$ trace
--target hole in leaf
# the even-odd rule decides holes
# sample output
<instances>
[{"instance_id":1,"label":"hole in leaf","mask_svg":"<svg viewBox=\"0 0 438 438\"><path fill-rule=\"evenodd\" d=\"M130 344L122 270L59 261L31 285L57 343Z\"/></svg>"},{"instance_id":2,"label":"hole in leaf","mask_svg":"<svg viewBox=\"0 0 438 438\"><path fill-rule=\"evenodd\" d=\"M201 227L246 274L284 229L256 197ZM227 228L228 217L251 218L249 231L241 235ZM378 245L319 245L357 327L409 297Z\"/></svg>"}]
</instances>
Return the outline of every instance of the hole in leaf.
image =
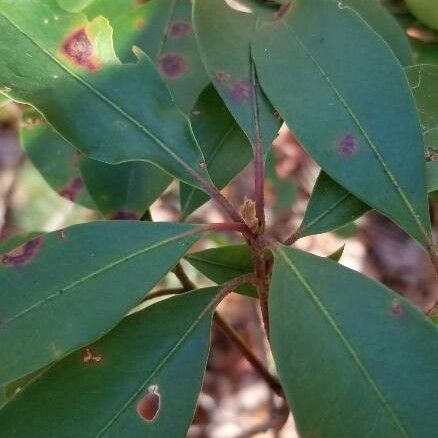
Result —
<instances>
[{"instance_id":1,"label":"hole in leaf","mask_svg":"<svg viewBox=\"0 0 438 438\"><path fill-rule=\"evenodd\" d=\"M160 406L160 396L159 389L157 385L153 385L148 388L148 393L142 398L141 398L137 404L137 412L140 418L147 422L151 422L155 420L159 414Z\"/></svg>"}]
</instances>

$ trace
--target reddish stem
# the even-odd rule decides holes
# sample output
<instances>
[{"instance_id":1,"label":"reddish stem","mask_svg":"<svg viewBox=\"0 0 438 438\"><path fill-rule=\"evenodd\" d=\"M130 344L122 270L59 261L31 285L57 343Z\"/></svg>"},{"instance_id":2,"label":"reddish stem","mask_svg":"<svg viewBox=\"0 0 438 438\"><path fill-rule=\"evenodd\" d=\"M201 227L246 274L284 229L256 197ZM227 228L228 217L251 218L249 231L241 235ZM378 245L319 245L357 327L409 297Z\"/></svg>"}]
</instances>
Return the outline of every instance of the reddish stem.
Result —
<instances>
[{"instance_id":1,"label":"reddish stem","mask_svg":"<svg viewBox=\"0 0 438 438\"><path fill-rule=\"evenodd\" d=\"M240 232L244 234L250 233L252 235L251 231L246 224L238 223L213 223L209 224L201 225L200 228L203 231L219 231L217 232L226 231L235 231Z\"/></svg>"},{"instance_id":2,"label":"reddish stem","mask_svg":"<svg viewBox=\"0 0 438 438\"><path fill-rule=\"evenodd\" d=\"M254 64L251 60L251 70L252 102L254 122L255 136L253 148L254 153L255 189L255 202L256 214L258 221L259 229L262 233L265 227L264 198L264 180L265 176L263 150L261 138L261 133L259 117L259 113L257 95L257 86L256 88L257 78Z\"/></svg>"}]
</instances>

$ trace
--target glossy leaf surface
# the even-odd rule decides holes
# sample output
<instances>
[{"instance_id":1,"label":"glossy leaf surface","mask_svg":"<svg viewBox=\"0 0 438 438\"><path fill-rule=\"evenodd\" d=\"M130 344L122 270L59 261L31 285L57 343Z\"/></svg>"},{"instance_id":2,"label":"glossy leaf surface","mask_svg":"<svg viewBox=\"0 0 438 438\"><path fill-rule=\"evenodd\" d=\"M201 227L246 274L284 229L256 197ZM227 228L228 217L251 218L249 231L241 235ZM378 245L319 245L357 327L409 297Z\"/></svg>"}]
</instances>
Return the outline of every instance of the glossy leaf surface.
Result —
<instances>
[{"instance_id":1,"label":"glossy leaf surface","mask_svg":"<svg viewBox=\"0 0 438 438\"><path fill-rule=\"evenodd\" d=\"M230 113L213 86L209 86L200 96L192 112L191 119L194 132L204 156L208 171L215 186L222 190L252 159L251 147L245 135ZM181 184L180 191L181 215L184 219L195 210L209 200L208 196L203 192L191 186Z\"/></svg>"},{"instance_id":2,"label":"glossy leaf surface","mask_svg":"<svg viewBox=\"0 0 438 438\"><path fill-rule=\"evenodd\" d=\"M80 160L81 173L88 190L99 210L107 217L111 219L140 219L149 206L156 200L172 181L170 177L155 166L145 162L131 162L115 165L111 165L94 160L84 158Z\"/></svg>"},{"instance_id":3,"label":"glossy leaf surface","mask_svg":"<svg viewBox=\"0 0 438 438\"><path fill-rule=\"evenodd\" d=\"M230 245L217 248L213 248L185 255L185 257L188 262L208 278L218 284L223 284L239 276L253 272L254 268L251 254L248 245ZM252 296L256 296L256 291L253 285L245 285L238 288L238 290L243 292Z\"/></svg>"},{"instance_id":4,"label":"glossy leaf surface","mask_svg":"<svg viewBox=\"0 0 438 438\"><path fill-rule=\"evenodd\" d=\"M92 0L57 0L59 6L67 11L72 12L79 12L83 10L88 5L94 1Z\"/></svg>"},{"instance_id":5,"label":"glossy leaf surface","mask_svg":"<svg viewBox=\"0 0 438 438\"><path fill-rule=\"evenodd\" d=\"M55 0L40 2L1 0L0 27L2 42L0 49L0 82L2 91L14 99L26 102L36 107L53 126L70 142L91 158L110 163L137 160L149 161L171 174L190 184L199 185L198 175L208 176L199 165L203 158L192 132L189 122L176 106L164 82L149 58L137 49L137 63L121 65L115 55L112 46L111 29L107 21L100 17L89 23L83 14L71 14L58 7Z\"/></svg>"},{"instance_id":6,"label":"glossy leaf surface","mask_svg":"<svg viewBox=\"0 0 438 438\"><path fill-rule=\"evenodd\" d=\"M349 6L359 13L369 26L383 38L391 48L403 66L408 66L414 63L409 41L401 26L397 22L396 20L378 0L343 0L341 3L346 6Z\"/></svg>"},{"instance_id":7,"label":"glossy leaf surface","mask_svg":"<svg viewBox=\"0 0 438 438\"><path fill-rule=\"evenodd\" d=\"M420 117L423 136L426 148L430 148L438 151L438 66L428 65L418 65L406 69L406 73L415 97Z\"/></svg>"},{"instance_id":8,"label":"glossy leaf surface","mask_svg":"<svg viewBox=\"0 0 438 438\"><path fill-rule=\"evenodd\" d=\"M184 112L189 113L201 91L206 87L209 81L199 57L191 22L192 4L190 0L150 0L146 2L138 2L122 0L96 0L85 11L90 19L102 15L108 18L114 30L114 42L116 52L123 62L135 60L132 51L132 46L138 46L154 60L162 76L166 81L177 103Z\"/></svg>"},{"instance_id":9,"label":"glossy leaf surface","mask_svg":"<svg viewBox=\"0 0 438 438\"><path fill-rule=\"evenodd\" d=\"M167 223L143 223L135 221L115 221L111 222L96 222L75 226L35 238L1 257L0 270L0 307L1 311L0 346L5 358L0 363L0 384L9 382L64 356L74 349L94 340L110 329L171 269L198 238L193 226Z\"/></svg>"},{"instance_id":10,"label":"glossy leaf surface","mask_svg":"<svg viewBox=\"0 0 438 438\"><path fill-rule=\"evenodd\" d=\"M23 116L22 127L20 133L22 146L31 162L49 185L49 186L61 196L71 201L90 209L96 209L96 205L90 196L82 178L79 167L80 155L78 151L74 148L49 125L39 114L34 111L26 111Z\"/></svg>"},{"instance_id":11,"label":"glossy leaf surface","mask_svg":"<svg viewBox=\"0 0 438 438\"><path fill-rule=\"evenodd\" d=\"M332 261L285 247L278 247L274 254L275 260L270 295L271 334L273 351L279 374L301 436L317 436L323 438L347 436L399 437L434 436L437 426L435 407L437 396L438 369L436 365L438 358L437 328L406 300L399 295L371 280Z\"/></svg>"},{"instance_id":12,"label":"glossy leaf surface","mask_svg":"<svg viewBox=\"0 0 438 438\"><path fill-rule=\"evenodd\" d=\"M211 288L200 290L164 301L128 317L110 333L87 349L82 349L70 355L27 386L10 402L0 410L0 421L4 436L24 437L34 436L35 431L44 431L44 436L97 437L185 437L193 415L197 398L200 391L209 348L210 330L212 311L210 307L219 289ZM139 413L151 417L156 414L152 421L146 421Z\"/></svg>"},{"instance_id":13,"label":"glossy leaf surface","mask_svg":"<svg viewBox=\"0 0 438 438\"><path fill-rule=\"evenodd\" d=\"M195 30L201 57L211 81L216 88L232 114L253 145L260 140L266 155L279 128L279 123L272 106L261 91L255 73L253 63L250 56L250 40L255 30L256 22L258 17L272 16L276 10L268 5L264 6L259 2L250 2L254 13L244 13L234 10L223 0L195 0L193 13Z\"/></svg>"},{"instance_id":14,"label":"glossy leaf surface","mask_svg":"<svg viewBox=\"0 0 438 438\"><path fill-rule=\"evenodd\" d=\"M324 172L320 172L312 193L305 215L301 224L295 235L297 238L336 230L350 223L373 209L361 201L342 187L329 177ZM427 188L429 193L438 190L438 182L436 162L426 162L426 172Z\"/></svg>"},{"instance_id":15,"label":"glossy leaf surface","mask_svg":"<svg viewBox=\"0 0 438 438\"><path fill-rule=\"evenodd\" d=\"M388 47L363 21L352 9L330 0L297 0L281 18L274 22L266 23L259 28L252 46L259 78L268 97L301 143L329 176L360 199L391 218L422 244L428 246L431 242L425 179L422 138L414 101L402 68Z\"/></svg>"}]
</instances>

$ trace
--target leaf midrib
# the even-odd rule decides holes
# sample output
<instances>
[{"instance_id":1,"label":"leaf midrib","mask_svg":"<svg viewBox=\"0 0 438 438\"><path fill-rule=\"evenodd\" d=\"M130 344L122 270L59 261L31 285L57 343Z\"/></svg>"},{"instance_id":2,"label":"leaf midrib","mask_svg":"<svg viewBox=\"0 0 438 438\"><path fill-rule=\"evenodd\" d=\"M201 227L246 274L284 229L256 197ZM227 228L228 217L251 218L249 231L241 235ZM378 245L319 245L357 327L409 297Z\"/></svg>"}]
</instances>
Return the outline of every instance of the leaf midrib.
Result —
<instances>
[{"instance_id":1,"label":"leaf midrib","mask_svg":"<svg viewBox=\"0 0 438 438\"><path fill-rule=\"evenodd\" d=\"M115 267L143 254L175 241L180 240L191 235L195 234L200 231L196 229L193 229L186 232L158 242L112 262L72 282L66 286L47 296L9 318L3 322L5 326L21 318L31 312L43 306L57 298L64 295L78 286L89 280L98 276Z\"/></svg>"},{"instance_id":2,"label":"leaf midrib","mask_svg":"<svg viewBox=\"0 0 438 438\"><path fill-rule=\"evenodd\" d=\"M179 349L186 340L216 303L217 299L223 292L219 291L205 308L200 313L190 326L186 330L176 342L175 344L151 372L142 385L135 391L133 393L121 407L108 421L103 427L95 436L95 438L101 437L117 420L136 398L147 386L154 376L161 371L161 370L170 359Z\"/></svg>"},{"instance_id":3,"label":"leaf midrib","mask_svg":"<svg viewBox=\"0 0 438 438\"><path fill-rule=\"evenodd\" d=\"M42 46L23 30L3 12L0 12L1 16L6 20L19 32L48 57L53 61L63 70L69 75L91 91L94 95L110 106L124 118L133 124L137 128L149 137L168 154L176 161L194 178L199 181L201 177L192 167L176 154L171 149L168 145L153 133L139 121L106 96L83 78L72 71L55 56Z\"/></svg>"},{"instance_id":4,"label":"leaf midrib","mask_svg":"<svg viewBox=\"0 0 438 438\"><path fill-rule=\"evenodd\" d=\"M227 137L231 135L238 128L235 122L233 122L230 127L221 138L218 143L214 148L210 156L205 156L206 163L208 167L211 162L225 143ZM180 214L184 217L190 205L191 201L197 189L192 186L190 192L188 196L185 204Z\"/></svg>"},{"instance_id":5,"label":"leaf midrib","mask_svg":"<svg viewBox=\"0 0 438 438\"><path fill-rule=\"evenodd\" d=\"M351 109L347 101L342 94L337 88L323 68L315 58L291 25L290 25L283 20L282 24L290 30L298 42L304 52L310 59L329 86L335 94L360 131L370 147L384 171L391 183L394 187L401 198L407 209L414 220L426 241L430 242L429 234L419 219L414 209L407 196L400 186L397 180L391 170L385 162L378 149L362 125L359 119Z\"/></svg>"},{"instance_id":6,"label":"leaf midrib","mask_svg":"<svg viewBox=\"0 0 438 438\"><path fill-rule=\"evenodd\" d=\"M190 255L185 258L189 260L193 260L202 263L228 269L236 272L240 275L242 273L246 273L249 272L242 269L236 268L236 266L234 265L229 265L223 262L213 261L208 259L204 259L191 255Z\"/></svg>"},{"instance_id":7,"label":"leaf midrib","mask_svg":"<svg viewBox=\"0 0 438 438\"><path fill-rule=\"evenodd\" d=\"M305 226L298 228L296 235L303 235L307 232L307 230L322 220L336 209L346 201L350 197L355 196L348 192L336 201L331 204L330 206L308 223L302 222Z\"/></svg>"},{"instance_id":8,"label":"leaf midrib","mask_svg":"<svg viewBox=\"0 0 438 438\"><path fill-rule=\"evenodd\" d=\"M362 362L358 353L348 339L331 315L329 311L324 305L318 297L316 292L312 288L310 284L287 255L282 248L278 247L274 250L280 255L284 262L291 270L293 275L295 275L311 299L337 335L340 341L344 346L347 352L362 374L365 380L369 385L379 401L379 402L388 413L396 426L405 438L409 438L409 434L403 425L400 419L387 400L370 373L367 368Z\"/></svg>"}]
</instances>

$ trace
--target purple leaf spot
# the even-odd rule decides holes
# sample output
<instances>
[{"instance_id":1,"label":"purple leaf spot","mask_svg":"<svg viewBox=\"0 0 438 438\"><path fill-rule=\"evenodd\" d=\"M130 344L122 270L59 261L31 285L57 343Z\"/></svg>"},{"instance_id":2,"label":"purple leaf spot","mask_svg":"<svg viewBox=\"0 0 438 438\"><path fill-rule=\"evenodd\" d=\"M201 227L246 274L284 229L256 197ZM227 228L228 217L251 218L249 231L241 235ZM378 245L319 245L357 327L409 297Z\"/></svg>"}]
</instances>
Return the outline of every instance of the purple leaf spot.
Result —
<instances>
[{"instance_id":1,"label":"purple leaf spot","mask_svg":"<svg viewBox=\"0 0 438 438\"><path fill-rule=\"evenodd\" d=\"M80 29L75 31L66 38L61 47L61 52L71 61L78 66L88 69L90 71L96 71L100 66L93 58L93 54L94 50L93 45L84 27Z\"/></svg>"},{"instance_id":2,"label":"purple leaf spot","mask_svg":"<svg viewBox=\"0 0 438 438\"><path fill-rule=\"evenodd\" d=\"M251 85L249 80L241 80L233 83L232 86L231 91L231 95L232 99L238 103L241 103L248 100L250 98L251 94Z\"/></svg>"},{"instance_id":3,"label":"purple leaf spot","mask_svg":"<svg viewBox=\"0 0 438 438\"><path fill-rule=\"evenodd\" d=\"M120 210L115 212L110 216L111 221L112 220L139 220L140 218L138 214L137 213L123 210Z\"/></svg>"},{"instance_id":4,"label":"purple leaf spot","mask_svg":"<svg viewBox=\"0 0 438 438\"><path fill-rule=\"evenodd\" d=\"M173 23L172 23L169 29L169 35L172 37L177 38L181 38L185 37L190 34L191 30L191 25L189 22L183 21L177 21Z\"/></svg>"},{"instance_id":5,"label":"purple leaf spot","mask_svg":"<svg viewBox=\"0 0 438 438\"><path fill-rule=\"evenodd\" d=\"M169 53L160 57L158 62L161 73L168 79L175 79L183 75L187 70L187 62L186 58L182 55L177 53Z\"/></svg>"},{"instance_id":6,"label":"purple leaf spot","mask_svg":"<svg viewBox=\"0 0 438 438\"><path fill-rule=\"evenodd\" d=\"M403 316L405 312L400 301L396 299L395 298L392 302L391 307L391 314L394 316Z\"/></svg>"},{"instance_id":7,"label":"purple leaf spot","mask_svg":"<svg viewBox=\"0 0 438 438\"><path fill-rule=\"evenodd\" d=\"M26 264L35 257L37 253L43 242L43 237L39 236L14 249L2 257L2 263L8 266L15 267L21 266Z\"/></svg>"},{"instance_id":8,"label":"purple leaf spot","mask_svg":"<svg viewBox=\"0 0 438 438\"><path fill-rule=\"evenodd\" d=\"M71 201L74 201L77 197L79 193L82 189L84 185L82 180L79 176L74 178L67 184L67 185L59 190L59 195Z\"/></svg>"},{"instance_id":9,"label":"purple leaf spot","mask_svg":"<svg viewBox=\"0 0 438 438\"><path fill-rule=\"evenodd\" d=\"M356 137L352 134L348 134L342 138L341 139L338 144L338 151L345 155L350 156L354 155L357 151L357 142Z\"/></svg>"},{"instance_id":10,"label":"purple leaf spot","mask_svg":"<svg viewBox=\"0 0 438 438\"><path fill-rule=\"evenodd\" d=\"M289 11L291 7L292 3L293 2L288 2L288 3L281 5L281 6L277 11L275 15L275 19L277 20L281 20Z\"/></svg>"}]
</instances>

